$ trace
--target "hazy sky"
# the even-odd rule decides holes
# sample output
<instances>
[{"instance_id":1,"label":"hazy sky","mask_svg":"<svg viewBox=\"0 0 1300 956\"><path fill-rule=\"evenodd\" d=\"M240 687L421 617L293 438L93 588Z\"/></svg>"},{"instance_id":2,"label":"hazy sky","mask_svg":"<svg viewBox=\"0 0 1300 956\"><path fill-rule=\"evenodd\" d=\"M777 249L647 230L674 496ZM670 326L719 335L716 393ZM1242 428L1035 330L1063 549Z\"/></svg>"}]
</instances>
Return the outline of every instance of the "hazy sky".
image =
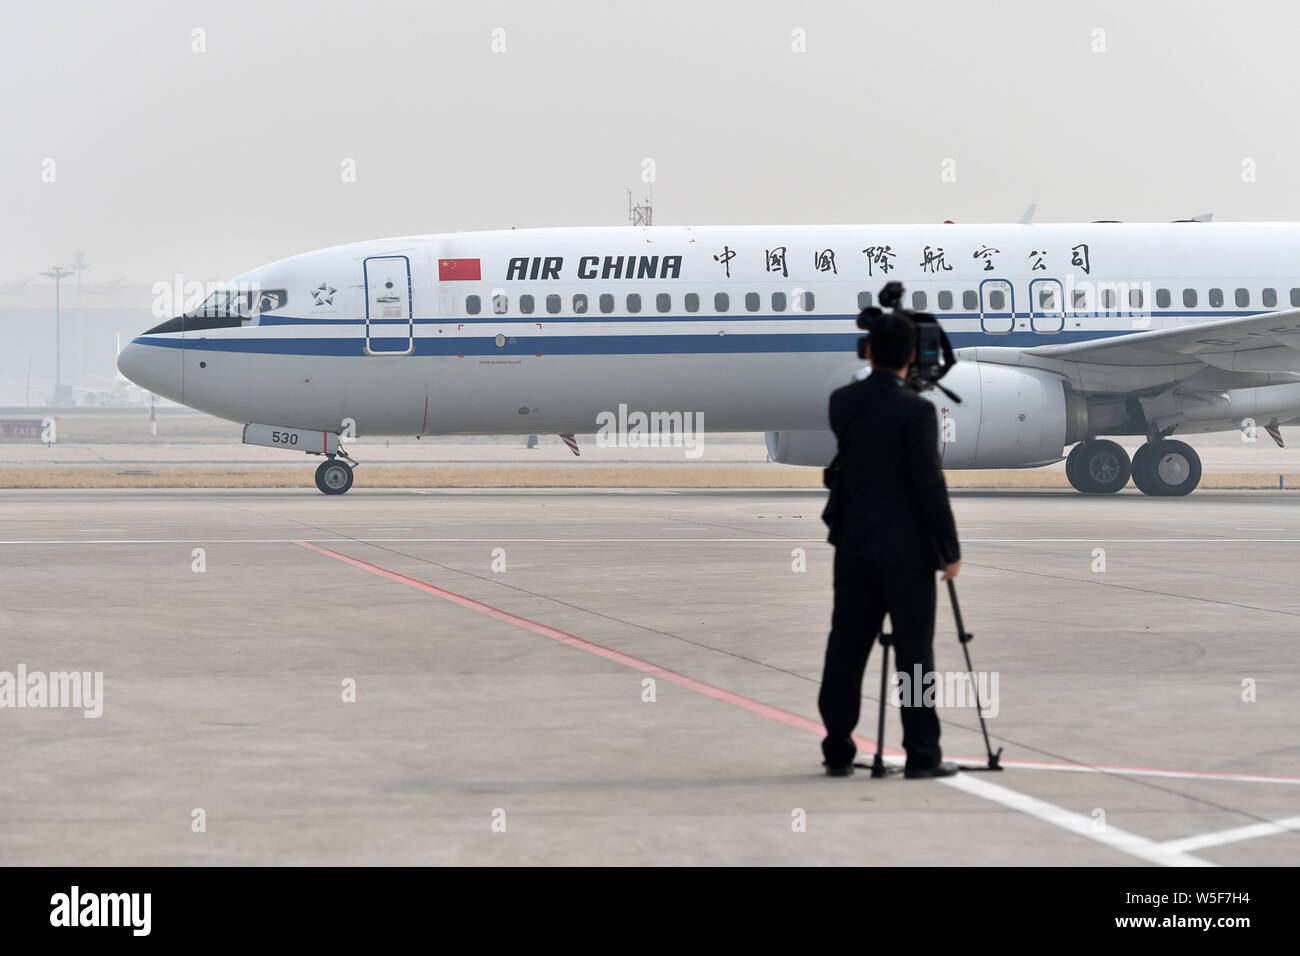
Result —
<instances>
[{"instance_id":1,"label":"hazy sky","mask_svg":"<svg viewBox=\"0 0 1300 956\"><path fill-rule=\"evenodd\" d=\"M127 2L5 4L0 15L0 284L36 273L84 248L94 280L221 279L285 255L363 238L458 229L624 223L627 185L641 193L643 160L654 160L656 223L1014 221L1036 200L1039 220L1166 220L1211 211L1220 219L1300 219L1300 123L1295 116L1300 5L1286 2L751 2L660 0L653 2ZM355 161L356 182L343 182L343 163ZM194 52L195 30L203 30L206 52ZM1253 162L1254 182L1243 181L1243 161Z\"/></svg>"}]
</instances>

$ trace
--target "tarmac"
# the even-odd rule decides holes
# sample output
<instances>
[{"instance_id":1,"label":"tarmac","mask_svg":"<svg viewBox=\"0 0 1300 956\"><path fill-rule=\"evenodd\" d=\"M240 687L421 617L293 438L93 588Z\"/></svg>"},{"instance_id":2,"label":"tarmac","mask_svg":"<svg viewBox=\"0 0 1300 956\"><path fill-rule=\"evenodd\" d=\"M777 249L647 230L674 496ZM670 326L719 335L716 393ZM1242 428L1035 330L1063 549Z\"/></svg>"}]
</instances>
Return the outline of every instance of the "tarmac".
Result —
<instances>
[{"instance_id":1,"label":"tarmac","mask_svg":"<svg viewBox=\"0 0 1300 956\"><path fill-rule=\"evenodd\" d=\"M337 499L309 490L0 490L0 567L5 587L0 685L17 673L102 672L101 716L78 706L0 706L0 864L848 864L1293 865L1300 860L1300 595L1294 575L1300 528L1292 493L1201 490L1186 498L1085 497L1066 491L954 491L966 562L958 587L1003 772L969 772L945 781L823 776L816 699L831 603L831 550L824 542L820 490L394 490L360 487ZM946 755L977 765L986 759L973 701L945 699L941 711ZM873 751L880 674L876 650L864 680L861 760ZM936 666L954 674L964 668L950 613L941 593ZM901 729L888 708L888 761L898 764Z\"/></svg>"}]
</instances>

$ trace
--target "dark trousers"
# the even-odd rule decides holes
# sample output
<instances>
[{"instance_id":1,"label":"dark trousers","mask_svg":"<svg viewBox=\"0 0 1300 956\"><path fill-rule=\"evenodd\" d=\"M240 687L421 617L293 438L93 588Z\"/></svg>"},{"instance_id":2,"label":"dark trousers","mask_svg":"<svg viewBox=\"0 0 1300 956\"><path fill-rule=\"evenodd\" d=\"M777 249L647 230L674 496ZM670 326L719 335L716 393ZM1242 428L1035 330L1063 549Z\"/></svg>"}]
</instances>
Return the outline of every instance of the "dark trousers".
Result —
<instances>
[{"instance_id":1,"label":"dark trousers","mask_svg":"<svg viewBox=\"0 0 1300 956\"><path fill-rule=\"evenodd\" d=\"M834 608L818 705L827 733L821 747L828 765L841 766L852 762L857 750L851 735L859 720L863 676L869 652L882 628L884 614L889 614L897 669L912 677L918 664L924 676L934 671L933 642L936 594L936 571L883 566L837 550L834 563ZM903 743L909 767L929 767L941 762L940 727L935 709L905 695L901 712L904 734Z\"/></svg>"}]
</instances>

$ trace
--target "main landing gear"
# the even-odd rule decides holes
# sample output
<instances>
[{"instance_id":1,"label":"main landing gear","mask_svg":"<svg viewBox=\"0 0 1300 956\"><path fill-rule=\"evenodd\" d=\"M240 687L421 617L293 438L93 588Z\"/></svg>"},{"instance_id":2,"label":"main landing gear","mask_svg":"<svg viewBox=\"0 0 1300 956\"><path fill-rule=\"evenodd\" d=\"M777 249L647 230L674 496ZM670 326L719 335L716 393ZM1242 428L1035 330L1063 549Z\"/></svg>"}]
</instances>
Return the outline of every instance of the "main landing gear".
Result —
<instances>
[{"instance_id":1,"label":"main landing gear","mask_svg":"<svg viewBox=\"0 0 1300 956\"><path fill-rule=\"evenodd\" d=\"M1125 487L1130 477L1141 492L1154 496L1182 496L1188 494L1198 486L1202 473L1201 463L1196 451L1184 442L1158 437L1142 445L1131 460L1125 450L1115 442L1104 439L1090 439L1077 444L1066 459L1066 473L1071 485L1077 490L1086 494L1113 494Z\"/></svg>"}]
</instances>

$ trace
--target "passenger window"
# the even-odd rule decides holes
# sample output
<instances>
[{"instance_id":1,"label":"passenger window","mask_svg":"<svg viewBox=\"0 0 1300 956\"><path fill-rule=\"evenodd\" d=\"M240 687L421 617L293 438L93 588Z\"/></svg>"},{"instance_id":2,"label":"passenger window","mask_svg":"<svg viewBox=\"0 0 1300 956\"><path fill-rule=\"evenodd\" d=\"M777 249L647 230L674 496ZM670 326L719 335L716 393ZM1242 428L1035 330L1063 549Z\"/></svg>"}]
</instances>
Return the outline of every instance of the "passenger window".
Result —
<instances>
[{"instance_id":1,"label":"passenger window","mask_svg":"<svg viewBox=\"0 0 1300 956\"><path fill-rule=\"evenodd\" d=\"M1194 308L1197 306L1198 296L1195 289L1184 289L1183 294L1183 303L1185 308Z\"/></svg>"},{"instance_id":2,"label":"passenger window","mask_svg":"<svg viewBox=\"0 0 1300 956\"><path fill-rule=\"evenodd\" d=\"M612 313L614 308L614 295L606 293L600 295L598 300L600 312L605 314Z\"/></svg>"},{"instance_id":3,"label":"passenger window","mask_svg":"<svg viewBox=\"0 0 1300 956\"><path fill-rule=\"evenodd\" d=\"M561 308L561 297L557 294L551 294L546 297L546 310L548 314L558 314Z\"/></svg>"},{"instance_id":4,"label":"passenger window","mask_svg":"<svg viewBox=\"0 0 1300 956\"><path fill-rule=\"evenodd\" d=\"M951 310L953 307L953 292L945 290L938 293L938 305L941 310Z\"/></svg>"},{"instance_id":5,"label":"passenger window","mask_svg":"<svg viewBox=\"0 0 1300 956\"><path fill-rule=\"evenodd\" d=\"M1218 288L1211 288L1208 293L1208 303L1213 308L1218 308L1222 307L1224 299L1222 290Z\"/></svg>"},{"instance_id":6,"label":"passenger window","mask_svg":"<svg viewBox=\"0 0 1300 956\"><path fill-rule=\"evenodd\" d=\"M1074 289L1072 295L1072 310L1076 312L1087 312L1087 295L1086 290L1080 289Z\"/></svg>"},{"instance_id":7,"label":"passenger window","mask_svg":"<svg viewBox=\"0 0 1300 956\"><path fill-rule=\"evenodd\" d=\"M695 293L687 293L684 297L684 308L687 313L696 313L699 309L699 296Z\"/></svg>"},{"instance_id":8,"label":"passenger window","mask_svg":"<svg viewBox=\"0 0 1300 956\"><path fill-rule=\"evenodd\" d=\"M727 293L715 293L714 302L715 311L721 313L727 312L729 307L729 298Z\"/></svg>"},{"instance_id":9,"label":"passenger window","mask_svg":"<svg viewBox=\"0 0 1300 956\"><path fill-rule=\"evenodd\" d=\"M1143 309L1143 290L1139 289L1129 289L1129 304L1132 309Z\"/></svg>"},{"instance_id":10,"label":"passenger window","mask_svg":"<svg viewBox=\"0 0 1300 956\"><path fill-rule=\"evenodd\" d=\"M1249 291L1244 288L1239 288L1235 290L1234 298L1237 308L1245 308L1249 306Z\"/></svg>"},{"instance_id":11,"label":"passenger window","mask_svg":"<svg viewBox=\"0 0 1300 956\"><path fill-rule=\"evenodd\" d=\"M671 295L668 293L659 293L656 297L656 307L658 312L663 313L668 313L671 309Z\"/></svg>"},{"instance_id":12,"label":"passenger window","mask_svg":"<svg viewBox=\"0 0 1300 956\"><path fill-rule=\"evenodd\" d=\"M969 311L975 311L978 307L978 297L976 291L972 290L965 290L963 293L963 308Z\"/></svg>"},{"instance_id":13,"label":"passenger window","mask_svg":"<svg viewBox=\"0 0 1300 956\"><path fill-rule=\"evenodd\" d=\"M761 303L761 298L759 294L755 292L750 292L745 295L745 306L747 311L752 312L756 312L760 309Z\"/></svg>"},{"instance_id":14,"label":"passenger window","mask_svg":"<svg viewBox=\"0 0 1300 956\"><path fill-rule=\"evenodd\" d=\"M626 306L627 312L632 314L639 313L641 309L641 295L634 293L629 293L626 298Z\"/></svg>"},{"instance_id":15,"label":"passenger window","mask_svg":"<svg viewBox=\"0 0 1300 956\"><path fill-rule=\"evenodd\" d=\"M925 291L914 291L912 294L912 309L915 311L924 311L926 307L927 295Z\"/></svg>"},{"instance_id":16,"label":"passenger window","mask_svg":"<svg viewBox=\"0 0 1300 956\"><path fill-rule=\"evenodd\" d=\"M479 295L470 295L466 297L465 304L466 313L470 315L476 315L480 313L481 309L481 301Z\"/></svg>"},{"instance_id":17,"label":"passenger window","mask_svg":"<svg viewBox=\"0 0 1300 956\"><path fill-rule=\"evenodd\" d=\"M1040 311L1055 311L1056 306L1055 301L1055 291L1051 286L1040 287L1039 294L1039 307Z\"/></svg>"},{"instance_id":18,"label":"passenger window","mask_svg":"<svg viewBox=\"0 0 1300 956\"><path fill-rule=\"evenodd\" d=\"M494 294L492 300L493 312L496 314L505 314L508 310L508 296L504 294Z\"/></svg>"},{"instance_id":19,"label":"passenger window","mask_svg":"<svg viewBox=\"0 0 1300 956\"><path fill-rule=\"evenodd\" d=\"M574 314L585 314L588 310L588 300L586 294L575 294L572 301L573 307Z\"/></svg>"},{"instance_id":20,"label":"passenger window","mask_svg":"<svg viewBox=\"0 0 1300 956\"><path fill-rule=\"evenodd\" d=\"M858 307L860 311L872 307L872 293L868 291L862 291L858 293L857 300Z\"/></svg>"},{"instance_id":21,"label":"passenger window","mask_svg":"<svg viewBox=\"0 0 1300 956\"><path fill-rule=\"evenodd\" d=\"M1161 309L1168 309L1171 304L1171 295L1169 290L1165 288L1161 288L1156 290L1156 299L1157 307Z\"/></svg>"},{"instance_id":22,"label":"passenger window","mask_svg":"<svg viewBox=\"0 0 1300 956\"><path fill-rule=\"evenodd\" d=\"M1102 290L1102 294L1101 299L1103 308L1107 310L1111 310L1115 308L1116 300L1115 290L1108 288Z\"/></svg>"},{"instance_id":23,"label":"passenger window","mask_svg":"<svg viewBox=\"0 0 1300 956\"><path fill-rule=\"evenodd\" d=\"M1293 307L1300 307L1300 288L1292 288L1290 291L1290 302Z\"/></svg>"},{"instance_id":24,"label":"passenger window","mask_svg":"<svg viewBox=\"0 0 1300 956\"><path fill-rule=\"evenodd\" d=\"M988 297L989 311L996 312L1004 311L1005 306L1005 293L1000 290L991 290Z\"/></svg>"},{"instance_id":25,"label":"passenger window","mask_svg":"<svg viewBox=\"0 0 1300 956\"><path fill-rule=\"evenodd\" d=\"M773 292L771 298L772 310L775 312L781 312L785 311L787 303L786 294L782 292Z\"/></svg>"},{"instance_id":26,"label":"passenger window","mask_svg":"<svg viewBox=\"0 0 1300 956\"><path fill-rule=\"evenodd\" d=\"M1277 303L1277 298L1276 289L1272 288L1266 288L1262 290L1262 303L1264 307L1269 308L1275 307Z\"/></svg>"},{"instance_id":27,"label":"passenger window","mask_svg":"<svg viewBox=\"0 0 1300 956\"><path fill-rule=\"evenodd\" d=\"M806 291L802 294L803 306L802 310L805 312L812 312L814 309L814 294L810 291Z\"/></svg>"},{"instance_id":28,"label":"passenger window","mask_svg":"<svg viewBox=\"0 0 1300 956\"><path fill-rule=\"evenodd\" d=\"M525 294L520 296L519 301L519 309L522 314L531 314L534 310L534 297L530 294Z\"/></svg>"}]
</instances>

